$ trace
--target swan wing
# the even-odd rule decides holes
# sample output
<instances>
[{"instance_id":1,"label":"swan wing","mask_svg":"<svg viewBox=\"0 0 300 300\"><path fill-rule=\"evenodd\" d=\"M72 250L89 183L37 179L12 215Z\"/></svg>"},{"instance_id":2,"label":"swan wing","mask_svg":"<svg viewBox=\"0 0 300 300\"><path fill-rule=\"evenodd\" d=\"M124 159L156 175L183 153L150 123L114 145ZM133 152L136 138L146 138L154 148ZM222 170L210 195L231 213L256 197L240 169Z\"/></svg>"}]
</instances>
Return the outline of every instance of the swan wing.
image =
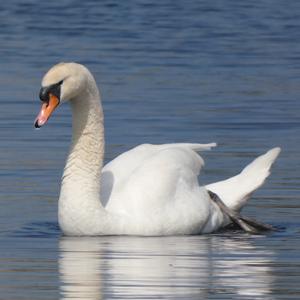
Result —
<instances>
[{"instance_id":1,"label":"swan wing","mask_svg":"<svg viewBox=\"0 0 300 300\"><path fill-rule=\"evenodd\" d=\"M162 203L163 200L172 199L171 194L175 192L178 188L178 182L183 182L193 184L197 184L197 178L204 163L202 159L195 151L210 150L216 143L204 144L175 143L173 144L154 145L146 144L138 146L122 154L113 160L104 167L102 172L101 187L101 200L104 206L111 209L118 207L126 208L139 206L140 203L148 203L151 205L157 202ZM149 197L145 197L145 193L149 194Z\"/></svg>"},{"instance_id":2,"label":"swan wing","mask_svg":"<svg viewBox=\"0 0 300 300\"><path fill-rule=\"evenodd\" d=\"M127 216L127 219L130 224L124 224L124 227L131 227L131 232L142 233L146 235L184 234L199 233L204 228L211 214L211 201L205 187L199 187L198 180L199 173L204 163L202 158L195 151L202 147L179 144L170 144L172 145L152 146L148 145L147 155L142 151L138 160L140 164L135 163L135 168L128 164L130 160L121 158L114 168L107 166L105 172L111 171L110 176L112 184L108 201L106 205L106 210L117 215ZM127 172L125 177L123 172L117 173L120 167L123 171L128 167L129 172ZM138 153L140 149L132 149L133 153L125 154L130 156ZM214 145L204 148L207 149Z\"/></svg>"}]
</instances>

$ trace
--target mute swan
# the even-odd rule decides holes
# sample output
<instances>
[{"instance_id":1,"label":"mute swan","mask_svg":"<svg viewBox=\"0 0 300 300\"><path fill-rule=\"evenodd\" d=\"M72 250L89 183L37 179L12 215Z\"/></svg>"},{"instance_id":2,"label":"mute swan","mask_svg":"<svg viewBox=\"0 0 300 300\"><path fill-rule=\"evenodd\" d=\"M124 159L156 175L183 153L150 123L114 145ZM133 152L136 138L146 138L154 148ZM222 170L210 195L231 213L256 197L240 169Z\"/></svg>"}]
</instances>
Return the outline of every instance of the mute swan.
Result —
<instances>
[{"instance_id":1,"label":"mute swan","mask_svg":"<svg viewBox=\"0 0 300 300\"><path fill-rule=\"evenodd\" d=\"M204 163L202 159L196 152L210 149L217 144L192 144L188 143L156 145L144 144L122 154L103 167L104 145L104 136L103 115L99 91L92 75L85 66L75 63L60 63L51 68L43 78L40 96L42 107L35 121L35 127L38 128L45 124L52 113L59 104L68 101L71 106L73 119L72 124L73 130L71 147L62 178L58 212L59 225L65 235L142 235L146 236L196 234L213 232L233 222L238 223L245 231L254 232L272 227L242 216L238 213L253 192L262 185L269 172L271 166L280 152L280 148L274 148L252 162L238 175L229 179L206 186L199 186L197 178Z\"/></svg>"}]
</instances>

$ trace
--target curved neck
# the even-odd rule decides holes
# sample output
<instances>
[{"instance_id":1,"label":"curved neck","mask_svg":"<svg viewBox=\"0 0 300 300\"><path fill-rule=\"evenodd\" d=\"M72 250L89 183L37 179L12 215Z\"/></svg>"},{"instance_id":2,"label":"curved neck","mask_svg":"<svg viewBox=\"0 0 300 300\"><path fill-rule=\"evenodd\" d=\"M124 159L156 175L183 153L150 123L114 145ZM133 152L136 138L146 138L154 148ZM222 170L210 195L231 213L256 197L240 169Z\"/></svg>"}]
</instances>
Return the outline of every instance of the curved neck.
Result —
<instances>
[{"instance_id":1,"label":"curved neck","mask_svg":"<svg viewBox=\"0 0 300 300\"><path fill-rule=\"evenodd\" d=\"M82 210L84 206L97 208L101 207L100 196L100 181L104 152L104 136L103 115L99 92L92 77L88 82L88 88L80 95L71 101L73 134L72 132L72 142L69 155L66 164L63 175L61 189L60 200L63 200L65 204L69 201L74 210L78 209Z\"/></svg>"}]
</instances>

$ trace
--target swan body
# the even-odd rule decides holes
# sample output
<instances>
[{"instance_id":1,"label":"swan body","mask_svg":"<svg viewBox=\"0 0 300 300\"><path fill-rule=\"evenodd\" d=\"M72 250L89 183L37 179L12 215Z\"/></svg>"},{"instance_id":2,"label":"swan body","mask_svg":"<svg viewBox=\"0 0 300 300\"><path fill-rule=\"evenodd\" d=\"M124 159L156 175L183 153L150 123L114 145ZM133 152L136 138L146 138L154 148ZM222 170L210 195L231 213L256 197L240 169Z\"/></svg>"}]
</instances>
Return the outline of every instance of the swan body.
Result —
<instances>
[{"instance_id":1,"label":"swan body","mask_svg":"<svg viewBox=\"0 0 300 300\"><path fill-rule=\"evenodd\" d=\"M59 225L65 235L175 235L208 233L213 232L229 224L230 219L211 198L208 191L216 193L230 209L237 211L241 209L254 191L262 185L269 173L270 168L280 152L279 148L272 149L252 162L238 175L229 179L206 186L199 185L198 178L204 163L198 152L208 150L215 146L215 143L205 144L194 144L184 143L156 145L144 144L122 154L103 167L104 147L104 136L103 115L99 91L92 75L85 66L74 63L61 63L51 68L43 78L40 96L43 103L42 109L35 122L37 128L45 124L55 108L62 102L69 101L72 109L72 143L62 178L58 215Z\"/></svg>"}]
</instances>

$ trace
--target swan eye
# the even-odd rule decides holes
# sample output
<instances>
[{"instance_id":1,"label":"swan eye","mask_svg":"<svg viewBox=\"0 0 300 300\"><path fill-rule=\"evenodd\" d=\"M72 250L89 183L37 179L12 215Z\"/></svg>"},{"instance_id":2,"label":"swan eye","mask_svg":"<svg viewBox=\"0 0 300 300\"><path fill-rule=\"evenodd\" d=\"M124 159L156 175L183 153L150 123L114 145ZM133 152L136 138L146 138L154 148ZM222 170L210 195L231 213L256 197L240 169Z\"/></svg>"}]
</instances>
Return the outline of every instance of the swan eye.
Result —
<instances>
[{"instance_id":1,"label":"swan eye","mask_svg":"<svg viewBox=\"0 0 300 300\"><path fill-rule=\"evenodd\" d=\"M63 80L62 80L57 83L44 87L43 86L40 90L39 97L42 102L49 102L49 97L50 93L57 97L59 100L60 98L60 96L61 86L63 82Z\"/></svg>"}]
</instances>

